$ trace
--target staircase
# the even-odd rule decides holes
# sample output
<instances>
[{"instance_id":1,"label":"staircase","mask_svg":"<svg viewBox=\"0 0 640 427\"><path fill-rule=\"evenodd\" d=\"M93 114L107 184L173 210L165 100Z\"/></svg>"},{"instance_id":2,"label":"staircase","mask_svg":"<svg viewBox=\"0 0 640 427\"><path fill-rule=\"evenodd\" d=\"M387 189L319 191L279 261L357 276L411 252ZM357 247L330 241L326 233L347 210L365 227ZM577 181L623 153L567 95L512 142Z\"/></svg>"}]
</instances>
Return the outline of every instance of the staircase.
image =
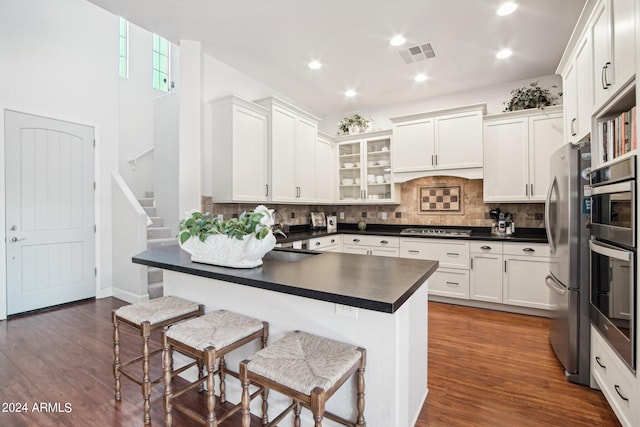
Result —
<instances>
[{"instance_id":1,"label":"staircase","mask_svg":"<svg viewBox=\"0 0 640 427\"><path fill-rule=\"evenodd\" d=\"M153 223L147 227L147 247L150 248L176 243L176 238L173 236L169 227L164 227L163 218L156 216L155 200L153 191L145 191L145 197L137 200L148 214ZM148 267L148 293L150 299L156 298L163 295L163 270L152 267Z\"/></svg>"}]
</instances>

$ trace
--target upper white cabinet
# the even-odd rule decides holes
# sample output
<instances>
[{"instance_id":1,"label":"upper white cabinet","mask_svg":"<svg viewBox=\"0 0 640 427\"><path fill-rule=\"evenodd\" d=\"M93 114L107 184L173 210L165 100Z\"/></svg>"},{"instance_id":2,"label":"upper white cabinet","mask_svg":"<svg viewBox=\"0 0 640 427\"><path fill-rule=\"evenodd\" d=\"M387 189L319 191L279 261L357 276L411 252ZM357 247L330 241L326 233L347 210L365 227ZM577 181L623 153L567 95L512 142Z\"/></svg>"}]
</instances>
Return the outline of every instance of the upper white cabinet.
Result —
<instances>
[{"instance_id":1,"label":"upper white cabinet","mask_svg":"<svg viewBox=\"0 0 640 427\"><path fill-rule=\"evenodd\" d=\"M316 146L315 167L315 187L316 201L319 203L332 203L334 199L335 181L335 170L334 147L331 137L319 132Z\"/></svg>"},{"instance_id":2,"label":"upper white cabinet","mask_svg":"<svg viewBox=\"0 0 640 427\"><path fill-rule=\"evenodd\" d=\"M635 68L635 21L634 0L603 0L595 7L590 27L593 43L593 62L595 82L595 104L598 108L633 77Z\"/></svg>"},{"instance_id":3,"label":"upper white cabinet","mask_svg":"<svg viewBox=\"0 0 640 427\"><path fill-rule=\"evenodd\" d=\"M393 182L392 165L392 153L395 145L392 141L391 131L379 131L364 134L343 136L334 139L337 143L338 159L339 201L352 203L356 202L379 203L398 203L400 194L398 186Z\"/></svg>"},{"instance_id":4,"label":"upper white cabinet","mask_svg":"<svg viewBox=\"0 0 640 427\"><path fill-rule=\"evenodd\" d=\"M533 202L544 201L549 183L549 156L563 144L563 123L562 106L557 107L547 107L543 110L534 110L486 116L484 126L484 170L483 193L485 202Z\"/></svg>"},{"instance_id":5,"label":"upper white cabinet","mask_svg":"<svg viewBox=\"0 0 640 427\"><path fill-rule=\"evenodd\" d=\"M209 102L211 118L211 157L211 185L213 199L217 202L259 202L268 200L268 110L253 103L234 96L229 96Z\"/></svg>"},{"instance_id":6,"label":"upper white cabinet","mask_svg":"<svg viewBox=\"0 0 640 427\"><path fill-rule=\"evenodd\" d=\"M469 106L392 118L394 137L393 170L396 181L401 182L421 176L437 175L447 171L447 173L471 178L482 178L482 118L486 108L485 103Z\"/></svg>"},{"instance_id":7,"label":"upper white cabinet","mask_svg":"<svg viewBox=\"0 0 640 427\"><path fill-rule=\"evenodd\" d=\"M563 97L565 121L565 141L574 143L580 141L591 132L591 116L594 106L594 87L592 61L592 45L591 36L588 32L580 40L577 45L573 56L562 73L564 81L563 86Z\"/></svg>"},{"instance_id":8,"label":"upper white cabinet","mask_svg":"<svg viewBox=\"0 0 640 427\"><path fill-rule=\"evenodd\" d=\"M255 101L269 110L271 114L270 141L271 151L271 202L316 202L316 162L317 126L319 119L302 110L275 97Z\"/></svg>"}]
</instances>

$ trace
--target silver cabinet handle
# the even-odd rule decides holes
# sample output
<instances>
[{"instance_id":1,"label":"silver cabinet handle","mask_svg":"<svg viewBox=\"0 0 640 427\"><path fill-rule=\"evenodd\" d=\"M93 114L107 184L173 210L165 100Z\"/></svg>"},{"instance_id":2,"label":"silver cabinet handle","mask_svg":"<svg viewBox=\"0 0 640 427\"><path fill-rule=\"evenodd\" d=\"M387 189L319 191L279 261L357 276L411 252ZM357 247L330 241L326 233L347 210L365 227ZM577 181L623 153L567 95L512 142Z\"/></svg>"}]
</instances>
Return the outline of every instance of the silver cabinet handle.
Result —
<instances>
[{"instance_id":1,"label":"silver cabinet handle","mask_svg":"<svg viewBox=\"0 0 640 427\"><path fill-rule=\"evenodd\" d=\"M389 243L387 240L383 240L379 242L382 244L385 245Z\"/></svg>"},{"instance_id":2,"label":"silver cabinet handle","mask_svg":"<svg viewBox=\"0 0 640 427\"><path fill-rule=\"evenodd\" d=\"M449 286L454 287L458 287L459 285L459 283L458 282L454 282L448 281L445 283Z\"/></svg>"},{"instance_id":3,"label":"silver cabinet handle","mask_svg":"<svg viewBox=\"0 0 640 427\"><path fill-rule=\"evenodd\" d=\"M525 184L525 195L528 196L529 194L528 190L528 186L529 185Z\"/></svg>"},{"instance_id":4,"label":"silver cabinet handle","mask_svg":"<svg viewBox=\"0 0 640 427\"><path fill-rule=\"evenodd\" d=\"M522 251L530 253L531 252L535 252L535 249L531 248L526 247L528 248L523 248Z\"/></svg>"},{"instance_id":5,"label":"silver cabinet handle","mask_svg":"<svg viewBox=\"0 0 640 427\"><path fill-rule=\"evenodd\" d=\"M269 194L269 185L267 185L269 184L265 185L265 196L266 198Z\"/></svg>"},{"instance_id":6,"label":"silver cabinet handle","mask_svg":"<svg viewBox=\"0 0 640 427\"><path fill-rule=\"evenodd\" d=\"M418 254L421 252L417 250L408 250L408 253L417 254Z\"/></svg>"},{"instance_id":7,"label":"silver cabinet handle","mask_svg":"<svg viewBox=\"0 0 640 427\"><path fill-rule=\"evenodd\" d=\"M575 130L574 124L577 122L577 118L572 118L570 124L570 130L571 136L576 136L577 134L577 132Z\"/></svg>"},{"instance_id":8,"label":"silver cabinet handle","mask_svg":"<svg viewBox=\"0 0 640 427\"><path fill-rule=\"evenodd\" d=\"M432 162L432 166L435 166L434 159L434 155L430 156L433 158L431 158Z\"/></svg>"},{"instance_id":9,"label":"silver cabinet handle","mask_svg":"<svg viewBox=\"0 0 640 427\"><path fill-rule=\"evenodd\" d=\"M532 196L534 195L534 191L533 184L530 184L530 195Z\"/></svg>"},{"instance_id":10,"label":"silver cabinet handle","mask_svg":"<svg viewBox=\"0 0 640 427\"><path fill-rule=\"evenodd\" d=\"M435 164L437 167L438 163L438 157L436 153L435 158Z\"/></svg>"},{"instance_id":11,"label":"silver cabinet handle","mask_svg":"<svg viewBox=\"0 0 640 427\"><path fill-rule=\"evenodd\" d=\"M504 272L507 273L507 260L505 260L504 263Z\"/></svg>"},{"instance_id":12,"label":"silver cabinet handle","mask_svg":"<svg viewBox=\"0 0 640 427\"><path fill-rule=\"evenodd\" d=\"M491 247L486 245L484 245L480 247L482 248L480 249L487 250L491 250Z\"/></svg>"},{"instance_id":13,"label":"silver cabinet handle","mask_svg":"<svg viewBox=\"0 0 640 427\"><path fill-rule=\"evenodd\" d=\"M611 85L612 84L608 82L607 77L607 71L610 64L611 66L611 62L606 62L604 66L602 68L602 76L601 74L602 86L604 90L607 90Z\"/></svg>"},{"instance_id":14,"label":"silver cabinet handle","mask_svg":"<svg viewBox=\"0 0 640 427\"><path fill-rule=\"evenodd\" d=\"M457 253L453 253L447 252L447 255L450 256L454 256L456 257L460 255Z\"/></svg>"},{"instance_id":15,"label":"silver cabinet handle","mask_svg":"<svg viewBox=\"0 0 640 427\"><path fill-rule=\"evenodd\" d=\"M473 258L471 258L470 261L470 269L474 270L473 269Z\"/></svg>"}]
</instances>

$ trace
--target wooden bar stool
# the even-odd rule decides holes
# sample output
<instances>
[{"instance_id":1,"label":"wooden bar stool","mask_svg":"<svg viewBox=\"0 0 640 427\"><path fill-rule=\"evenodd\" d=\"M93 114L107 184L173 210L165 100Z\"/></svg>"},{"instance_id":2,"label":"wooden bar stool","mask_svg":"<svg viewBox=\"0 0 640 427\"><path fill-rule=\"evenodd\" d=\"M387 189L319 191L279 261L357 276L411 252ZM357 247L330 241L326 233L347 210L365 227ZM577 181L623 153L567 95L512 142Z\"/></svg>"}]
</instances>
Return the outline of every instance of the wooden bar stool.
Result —
<instances>
[{"instance_id":1,"label":"wooden bar stool","mask_svg":"<svg viewBox=\"0 0 640 427\"><path fill-rule=\"evenodd\" d=\"M301 405L311 410L315 423L315 427L321 427L324 417L346 426L364 427L364 374L366 362L366 350L359 347L298 331L287 334L279 340L254 354L249 360L242 361L240 365L240 380L243 386L242 403L242 427L250 427L250 403L248 387L250 383L263 388L265 395L270 388L289 397L294 401L271 422L267 424L266 411L263 417L263 425L272 426L277 425L293 408L294 414L294 427L300 427ZM325 403L342 385L357 370L357 418L355 423L325 410Z\"/></svg>"},{"instance_id":2,"label":"wooden bar stool","mask_svg":"<svg viewBox=\"0 0 640 427\"><path fill-rule=\"evenodd\" d=\"M219 374L220 403L226 403L225 388L225 378L227 374L239 379L238 373L227 369L224 356L228 353L254 340L260 339L262 348L266 347L268 336L268 323L229 311L218 310L173 326L162 332L163 354L163 365L165 389L164 401L166 426L172 426L172 412L174 408L194 420L205 424L210 427L215 427L242 408L240 402L226 412L218 420L215 411L216 400L215 391L215 373ZM175 392L172 387L173 365L173 353L174 349L190 357L203 361L206 376L202 376L200 370L198 380ZM207 413L204 417L175 399L196 387L201 387L206 383L207 403ZM261 387L246 399L252 399L262 392ZM263 394L263 405L266 405L266 395ZM218 359L218 370L214 368Z\"/></svg>"},{"instance_id":3,"label":"wooden bar stool","mask_svg":"<svg viewBox=\"0 0 640 427\"><path fill-rule=\"evenodd\" d=\"M150 402L151 386L163 381L163 375L154 380L150 380L149 363L150 357L161 352L161 349L149 352L149 341L152 331L183 320L203 315L205 306L174 296L167 296L125 306L112 310L114 353L115 401L121 401L121 374L142 387L144 418L144 424L149 425L151 421L150 416ZM120 361L120 323L128 325L139 330L142 337L142 355L125 362ZM142 378L123 369L128 366L142 360Z\"/></svg>"}]
</instances>

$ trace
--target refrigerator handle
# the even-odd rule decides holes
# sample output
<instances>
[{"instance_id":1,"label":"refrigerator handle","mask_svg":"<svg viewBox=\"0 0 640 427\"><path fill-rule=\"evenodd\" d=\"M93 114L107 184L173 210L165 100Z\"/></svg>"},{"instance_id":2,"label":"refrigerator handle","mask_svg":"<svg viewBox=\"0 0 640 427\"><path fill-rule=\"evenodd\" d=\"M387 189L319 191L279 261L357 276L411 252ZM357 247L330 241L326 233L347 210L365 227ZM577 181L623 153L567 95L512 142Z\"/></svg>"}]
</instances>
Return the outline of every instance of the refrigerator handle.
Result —
<instances>
[{"instance_id":1,"label":"refrigerator handle","mask_svg":"<svg viewBox=\"0 0 640 427\"><path fill-rule=\"evenodd\" d=\"M551 198L553 191L554 187L557 187L557 179L555 175L554 175L549 187L546 198L545 203L545 209L544 213L545 221L545 226L548 242L550 246L552 255L556 251L554 238L552 234L551 226L550 221L550 208Z\"/></svg>"},{"instance_id":2,"label":"refrigerator handle","mask_svg":"<svg viewBox=\"0 0 640 427\"><path fill-rule=\"evenodd\" d=\"M563 296L566 294L566 289L560 284L557 281L553 276L549 275L547 275L545 279L545 283L549 289Z\"/></svg>"}]
</instances>

